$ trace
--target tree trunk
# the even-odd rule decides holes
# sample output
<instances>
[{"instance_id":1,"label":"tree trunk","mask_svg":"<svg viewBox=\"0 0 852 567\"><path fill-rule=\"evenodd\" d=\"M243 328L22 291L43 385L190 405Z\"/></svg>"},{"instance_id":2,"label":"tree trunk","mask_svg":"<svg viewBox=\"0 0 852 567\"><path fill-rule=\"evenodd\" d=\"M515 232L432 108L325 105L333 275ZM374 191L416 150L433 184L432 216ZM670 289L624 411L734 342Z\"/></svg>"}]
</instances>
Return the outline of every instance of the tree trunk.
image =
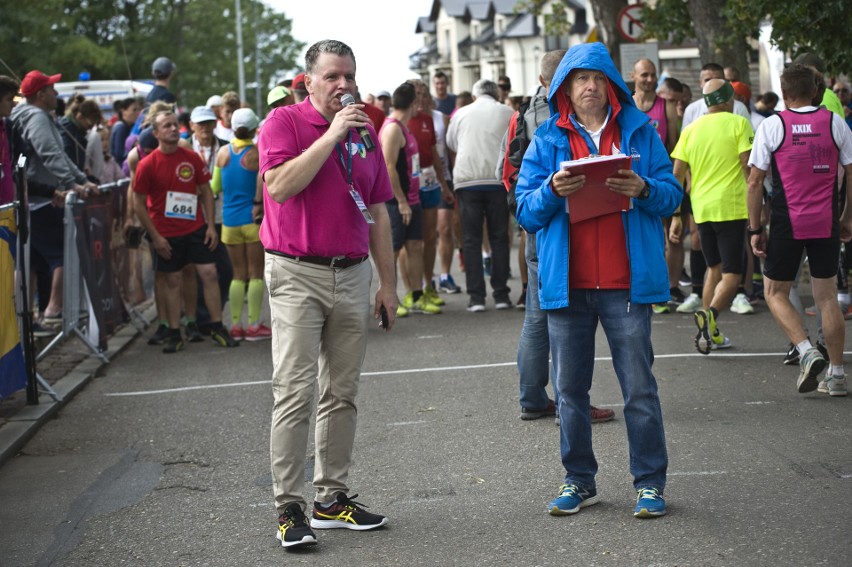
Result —
<instances>
[{"instance_id":1,"label":"tree trunk","mask_svg":"<svg viewBox=\"0 0 852 567\"><path fill-rule=\"evenodd\" d=\"M686 7L689 14L692 19L699 50L699 55L702 65L712 62L725 66L736 66L740 71L741 77L745 82L749 82L747 49L748 45L743 37L735 36L729 26L724 12L727 0L688 0Z\"/></svg>"},{"instance_id":2,"label":"tree trunk","mask_svg":"<svg viewBox=\"0 0 852 567\"><path fill-rule=\"evenodd\" d=\"M609 51L616 66L620 70L620 46L624 41L618 30L618 14L620 10L628 5L627 0L594 0L590 2L599 35Z\"/></svg>"}]
</instances>

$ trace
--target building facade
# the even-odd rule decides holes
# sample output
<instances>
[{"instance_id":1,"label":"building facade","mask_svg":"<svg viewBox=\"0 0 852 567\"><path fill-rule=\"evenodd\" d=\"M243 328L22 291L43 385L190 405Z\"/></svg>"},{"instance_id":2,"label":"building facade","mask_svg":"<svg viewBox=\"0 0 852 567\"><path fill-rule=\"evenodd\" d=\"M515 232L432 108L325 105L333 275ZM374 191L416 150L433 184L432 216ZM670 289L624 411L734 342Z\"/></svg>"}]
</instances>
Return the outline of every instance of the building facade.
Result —
<instances>
[{"instance_id":1,"label":"building facade","mask_svg":"<svg viewBox=\"0 0 852 567\"><path fill-rule=\"evenodd\" d=\"M586 0L553 0L545 8L542 15L536 16L528 12L515 12L518 0L469 1L465 0L434 0L430 15L419 18L415 32L423 36L424 43L422 48L410 56L410 69L418 73L428 85L436 72L441 71L448 75L450 92L468 91L476 81L483 78L495 81L504 75L510 78L512 85L511 97L527 95L538 86L539 63L542 55L547 51L571 46L585 41L594 24ZM571 27L568 33L560 35L548 35L544 20L554 9L564 10Z\"/></svg>"}]
</instances>

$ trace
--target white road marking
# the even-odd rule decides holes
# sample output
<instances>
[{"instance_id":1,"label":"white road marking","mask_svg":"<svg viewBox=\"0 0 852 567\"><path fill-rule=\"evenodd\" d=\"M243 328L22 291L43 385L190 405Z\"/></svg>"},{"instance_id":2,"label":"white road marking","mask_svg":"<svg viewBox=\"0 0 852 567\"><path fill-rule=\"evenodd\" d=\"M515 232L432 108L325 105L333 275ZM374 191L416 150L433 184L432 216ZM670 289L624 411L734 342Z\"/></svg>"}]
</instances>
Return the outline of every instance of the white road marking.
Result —
<instances>
[{"instance_id":1,"label":"white road marking","mask_svg":"<svg viewBox=\"0 0 852 567\"><path fill-rule=\"evenodd\" d=\"M406 369L384 371L362 372L361 377L413 374L418 373L456 371L509 367L516 366L516 362L504 362L487 364ZM271 380L256 381L192 386L155 390L106 393L105 396L112 397L125 397L162 394L209 389L265 385L269 385ZM696 358L714 359L725 358L782 357L787 353L739 353L714 351L711 355L703 355L699 353L684 353L655 355L655 359ZM596 357L594 361L611 361L613 357ZM852 354L852 351L845 351L844 355Z\"/></svg>"},{"instance_id":2,"label":"white road marking","mask_svg":"<svg viewBox=\"0 0 852 567\"><path fill-rule=\"evenodd\" d=\"M670 476L698 476L719 475L723 475L728 474L727 471L684 471L682 472L668 472L667 475Z\"/></svg>"},{"instance_id":3,"label":"white road marking","mask_svg":"<svg viewBox=\"0 0 852 567\"><path fill-rule=\"evenodd\" d=\"M425 420L417 420L419 421L398 422L386 424L389 426L399 426L414 425L425 424L429 422Z\"/></svg>"}]
</instances>

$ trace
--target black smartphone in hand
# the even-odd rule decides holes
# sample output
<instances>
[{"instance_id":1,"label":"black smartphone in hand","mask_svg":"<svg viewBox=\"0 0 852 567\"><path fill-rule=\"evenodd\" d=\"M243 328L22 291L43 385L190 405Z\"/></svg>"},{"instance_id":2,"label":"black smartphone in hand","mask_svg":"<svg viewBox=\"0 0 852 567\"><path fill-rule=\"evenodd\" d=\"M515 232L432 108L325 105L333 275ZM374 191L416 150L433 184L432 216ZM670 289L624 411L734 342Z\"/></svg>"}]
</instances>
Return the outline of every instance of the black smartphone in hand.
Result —
<instances>
[{"instance_id":1,"label":"black smartphone in hand","mask_svg":"<svg viewBox=\"0 0 852 567\"><path fill-rule=\"evenodd\" d=\"M381 320L380 325L383 329L387 331L389 323L388 318L388 314L386 309L383 304L380 308L380 316Z\"/></svg>"}]
</instances>

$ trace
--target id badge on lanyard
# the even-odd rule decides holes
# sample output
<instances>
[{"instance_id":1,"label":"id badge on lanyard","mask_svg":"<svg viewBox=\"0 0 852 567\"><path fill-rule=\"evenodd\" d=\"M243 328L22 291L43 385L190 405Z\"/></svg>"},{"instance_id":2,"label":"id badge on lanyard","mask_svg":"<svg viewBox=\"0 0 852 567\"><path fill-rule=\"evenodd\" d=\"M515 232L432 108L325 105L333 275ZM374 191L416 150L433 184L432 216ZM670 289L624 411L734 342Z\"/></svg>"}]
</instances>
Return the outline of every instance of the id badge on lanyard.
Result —
<instances>
[{"instance_id":1,"label":"id badge on lanyard","mask_svg":"<svg viewBox=\"0 0 852 567\"><path fill-rule=\"evenodd\" d=\"M347 175L347 182L349 186L349 193L365 220L369 224L375 224L375 221L369 211L361 196L355 189L352 180L352 162L351 131L346 145L347 151L347 159L344 160L343 152L338 144L335 146L343 166Z\"/></svg>"}]
</instances>

